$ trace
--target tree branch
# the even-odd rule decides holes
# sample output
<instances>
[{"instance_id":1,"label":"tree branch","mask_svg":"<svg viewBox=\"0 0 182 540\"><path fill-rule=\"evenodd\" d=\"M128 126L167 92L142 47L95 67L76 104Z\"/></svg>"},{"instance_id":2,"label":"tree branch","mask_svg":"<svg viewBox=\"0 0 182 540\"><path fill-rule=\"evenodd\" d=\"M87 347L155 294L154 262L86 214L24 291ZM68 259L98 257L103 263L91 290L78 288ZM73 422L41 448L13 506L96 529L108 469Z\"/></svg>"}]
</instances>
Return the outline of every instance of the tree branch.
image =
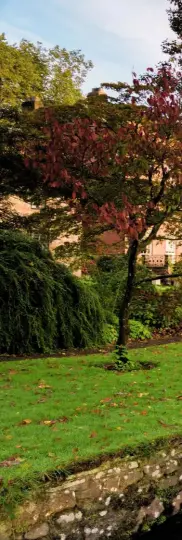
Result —
<instances>
[{"instance_id":1,"label":"tree branch","mask_svg":"<svg viewBox=\"0 0 182 540\"><path fill-rule=\"evenodd\" d=\"M149 278L146 278L139 281L134 284L137 285L138 285L142 283L151 282L155 280L159 280L163 278L168 278L166 279L173 278L182 277L182 272L180 273L168 274L164 274L156 276L154 275Z\"/></svg>"},{"instance_id":2,"label":"tree branch","mask_svg":"<svg viewBox=\"0 0 182 540\"><path fill-rule=\"evenodd\" d=\"M140 245L142 250L142 251L150 244L153 239L156 239L157 232L158 232L160 228L163 223L163 219L160 223L156 224L152 227L152 231L151 232L147 238L142 240Z\"/></svg>"}]
</instances>

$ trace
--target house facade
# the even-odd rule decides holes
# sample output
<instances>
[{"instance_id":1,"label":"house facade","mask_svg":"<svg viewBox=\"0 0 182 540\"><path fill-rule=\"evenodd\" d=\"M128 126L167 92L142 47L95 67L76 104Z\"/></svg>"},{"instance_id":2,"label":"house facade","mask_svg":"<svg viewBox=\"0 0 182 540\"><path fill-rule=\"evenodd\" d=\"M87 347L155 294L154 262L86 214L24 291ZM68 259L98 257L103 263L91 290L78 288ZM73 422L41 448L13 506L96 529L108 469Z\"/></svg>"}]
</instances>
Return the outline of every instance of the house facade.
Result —
<instances>
[{"instance_id":1,"label":"house facade","mask_svg":"<svg viewBox=\"0 0 182 540\"><path fill-rule=\"evenodd\" d=\"M179 261L182 256L182 241L181 243L175 240L167 240L169 239L160 240L156 239L147 247L145 253L142 253L143 262L156 273L163 269L167 269L168 274L170 266ZM122 236L118 235L115 231L109 231L104 233L99 237L96 250L97 256L106 255L114 255L126 252L125 244ZM12 208L21 216L28 216L39 211L39 209L17 197L11 197ZM70 237L65 237L60 231L60 235L55 240L50 243L49 248L52 252L58 247L62 245L66 242L75 242L79 240L79 235L70 235ZM164 236L164 228L159 231L160 236ZM81 270L76 271L77 276L81 276Z\"/></svg>"}]
</instances>

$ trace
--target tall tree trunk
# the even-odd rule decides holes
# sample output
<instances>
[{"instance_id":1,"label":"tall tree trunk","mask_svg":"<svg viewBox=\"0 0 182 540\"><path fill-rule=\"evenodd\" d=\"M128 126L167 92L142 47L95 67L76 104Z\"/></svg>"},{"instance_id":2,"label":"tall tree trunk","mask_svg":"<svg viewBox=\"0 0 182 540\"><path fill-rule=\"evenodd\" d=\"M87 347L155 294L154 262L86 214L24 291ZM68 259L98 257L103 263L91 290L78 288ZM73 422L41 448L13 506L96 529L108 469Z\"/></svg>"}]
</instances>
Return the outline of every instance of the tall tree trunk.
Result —
<instances>
[{"instance_id":1,"label":"tall tree trunk","mask_svg":"<svg viewBox=\"0 0 182 540\"><path fill-rule=\"evenodd\" d=\"M138 245L138 240L133 240L130 246L128 254L128 272L126 288L123 300L120 307L119 314L119 333L117 343L117 359L125 364L128 360L126 348L129 334L129 310L130 304L132 297L135 275L136 271L136 265Z\"/></svg>"}]
</instances>

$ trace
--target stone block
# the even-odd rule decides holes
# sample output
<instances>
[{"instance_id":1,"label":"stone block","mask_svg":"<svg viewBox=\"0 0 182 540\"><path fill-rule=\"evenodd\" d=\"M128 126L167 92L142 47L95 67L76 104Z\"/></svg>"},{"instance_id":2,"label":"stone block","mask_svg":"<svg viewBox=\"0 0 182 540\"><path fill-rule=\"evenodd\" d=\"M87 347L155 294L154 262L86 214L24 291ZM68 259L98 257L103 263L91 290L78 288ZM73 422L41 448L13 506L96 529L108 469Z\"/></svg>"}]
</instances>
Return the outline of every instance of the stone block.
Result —
<instances>
[{"instance_id":1,"label":"stone block","mask_svg":"<svg viewBox=\"0 0 182 540\"><path fill-rule=\"evenodd\" d=\"M98 500L102 493L100 484L97 480L90 477L90 478L86 479L84 484L76 486L75 492L76 498L76 500L78 507L82 505L84 506L87 505L87 502L92 501Z\"/></svg>"},{"instance_id":2,"label":"stone block","mask_svg":"<svg viewBox=\"0 0 182 540\"><path fill-rule=\"evenodd\" d=\"M1 522L0 525L0 540L9 540L11 536L11 525L6 524L8 523Z\"/></svg>"},{"instance_id":3,"label":"stone block","mask_svg":"<svg viewBox=\"0 0 182 540\"><path fill-rule=\"evenodd\" d=\"M66 490L62 488L62 485L61 487L57 487L47 490L46 495L46 500L44 505L45 513L46 517L48 517L59 512L73 509L76 505L75 493L74 492L67 489Z\"/></svg>"},{"instance_id":4,"label":"stone block","mask_svg":"<svg viewBox=\"0 0 182 540\"><path fill-rule=\"evenodd\" d=\"M47 523L43 523L42 525L32 528L30 531L25 534L25 540L38 540L46 537L49 533L49 527Z\"/></svg>"}]
</instances>

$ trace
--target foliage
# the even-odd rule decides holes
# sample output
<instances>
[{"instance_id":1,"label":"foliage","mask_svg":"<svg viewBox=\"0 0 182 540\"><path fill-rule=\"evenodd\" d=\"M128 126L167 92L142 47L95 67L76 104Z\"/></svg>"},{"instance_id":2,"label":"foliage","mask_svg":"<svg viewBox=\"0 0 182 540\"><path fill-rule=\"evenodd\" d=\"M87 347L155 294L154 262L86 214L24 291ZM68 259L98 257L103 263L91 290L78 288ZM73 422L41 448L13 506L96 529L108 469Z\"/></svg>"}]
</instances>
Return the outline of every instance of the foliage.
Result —
<instances>
[{"instance_id":1,"label":"foliage","mask_svg":"<svg viewBox=\"0 0 182 540\"><path fill-rule=\"evenodd\" d=\"M127 276L127 255L120 255L118 256L105 256L98 259L96 266L93 266L92 273L92 280L100 298L106 313L107 321L112 324L116 322L112 319L117 317L117 324L116 328L118 328L118 316L119 310L124 294ZM158 295L155 286L150 282L143 281L151 275L151 271L144 265L138 263L136 270L136 281L141 281L143 284L135 286L129 312L130 319L134 319L141 322L143 324L155 328L158 317L157 305L158 301Z\"/></svg>"},{"instance_id":2,"label":"foliage","mask_svg":"<svg viewBox=\"0 0 182 540\"><path fill-rule=\"evenodd\" d=\"M98 294L105 311L106 315L106 319L109 324L114 324L117 329L118 327L118 306L120 299L123 294L126 281L127 265L127 258L123 255L116 257L111 257L107 256L101 257L97 260L97 264L93 267L92 274L92 279L96 290Z\"/></svg>"},{"instance_id":3,"label":"foliage","mask_svg":"<svg viewBox=\"0 0 182 540\"><path fill-rule=\"evenodd\" d=\"M112 324L106 323L104 326L103 336L103 340L104 344L111 344L115 343L117 339L117 335L118 331L116 327Z\"/></svg>"},{"instance_id":4,"label":"foliage","mask_svg":"<svg viewBox=\"0 0 182 540\"><path fill-rule=\"evenodd\" d=\"M0 312L0 347L1 353L15 353L48 352L56 348L85 347L97 344L102 341L103 325L103 311L96 294L90 290L75 277L70 272L66 267L55 263L49 252L42 248L39 243L17 232L0 231L0 269L1 273L0 290L1 307Z\"/></svg>"},{"instance_id":5,"label":"foliage","mask_svg":"<svg viewBox=\"0 0 182 540\"><path fill-rule=\"evenodd\" d=\"M145 282L145 278L146 279L150 278L152 272L144 265L138 265L136 272L136 281L141 281L140 285L135 286L133 292L129 313L130 318L139 321L143 324L152 328L156 327L158 319L158 293L156 288L152 282Z\"/></svg>"},{"instance_id":6,"label":"foliage","mask_svg":"<svg viewBox=\"0 0 182 540\"><path fill-rule=\"evenodd\" d=\"M55 264L53 270L53 276L55 281L54 300L57 311L57 336L58 336L56 344L57 348L84 348L102 344L103 338L103 333L104 313L97 295L95 291L92 290L71 274L71 272L65 267L59 264Z\"/></svg>"},{"instance_id":7,"label":"foliage","mask_svg":"<svg viewBox=\"0 0 182 540\"><path fill-rule=\"evenodd\" d=\"M150 277L151 273L144 265L138 264L136 271L136 281L141 281L140 285L135 286L129 312L130 321L131 320L145 328L149 328L149 335L144 336L146 339L151 337L151 332L155 329L174 328L181 324L182 320L181 312L182 298L181 279L177 287L166 287L160 288L155 286L150 282L145 282L146 278ZM127 260L125 256L119 256L115 257L101 257L98 261L97 266L92 275L92 280L101 300L101 302L106 312L106 318L109 324L113 325L117 330L118 326L118 320L119 304L124 294L126 280ZM181 263L177 263L174 268L176 272L181 270ZM141 339L143 336L136 335L135 339ZM131 336L131 328L130 330L130 338Z\"/></svg>"},{"instance_id":8,"label":"foliage","mask_svg":"<svg viewBox=\"0 0 182 540\"><path fill-rule=\"evenodd\" d=\"M43 103L48 102L52 102L59 105L66 104L73 105L81 96L81 91L80 89L88 71L92 66L92 62L86 61L84 56L80 50L67 51L66 49L58 46L48 50L43 47L42 43L34 44L24 39L18 44L10 45L7 41L5 35L1 33L0 40L0 64L1 68L0 87L0 105L11 105L16 106L24 100L33 96L39 97Z\"/></svg>"},{"instance_id":9,"label":"foliage","mask_svg":"<svg viewBox=\"0 0 182 540\"><path fill-rule=\"evenodd\" d=\"M169 290L163 290L161 294L158 293L156 311L156 327L160 329L167 328L177 328L182 322L182 290L181 286L179 287L174 287Z\"/></svg>"},{"instance_id":10,"label":"foliage","mask_svg":"<svg viewBox=\"0 0 182 540\"><path fill-rule=\"evenodd\" d=\"M182 64L182 1L180 0L170 0L170 3L171 7L168 11L170 26L172 30L177 36L177 40L170 41L166 40L163 45L163 50L167 53L174 57L178 60L180 67Z\"/></svg>"},{"instance_id":11,"label":"foliage","mask_svg":"<svg viewBox=\"0 0 182 540\"><path fill-rule=\"evenodd\" d=\"M130 319L129 321L130 337L134 340L143 340L150 339L152 335L150 330L149 327L141 323L140 321Z\"/></svg>"}]
</instances>

